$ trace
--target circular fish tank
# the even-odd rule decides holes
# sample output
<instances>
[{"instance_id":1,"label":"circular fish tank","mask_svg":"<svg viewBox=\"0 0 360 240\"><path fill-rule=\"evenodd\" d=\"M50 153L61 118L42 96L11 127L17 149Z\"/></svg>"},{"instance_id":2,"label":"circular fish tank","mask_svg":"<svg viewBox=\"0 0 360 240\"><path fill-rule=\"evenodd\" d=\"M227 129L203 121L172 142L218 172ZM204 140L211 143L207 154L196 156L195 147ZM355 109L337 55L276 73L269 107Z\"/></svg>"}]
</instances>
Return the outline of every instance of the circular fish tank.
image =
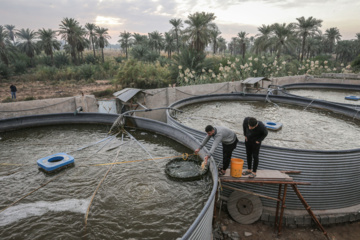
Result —
<instances>
[{"instance_id":1,"label":"circular fish tank","mask_svg":"<svg viewBox=\"0 0 360 240\"><path fill-rule=\"evenodd\" d=\"M165 166L175 156L180 156L184 153L191 154L197 143L194 138L178 130L159 122L138 118L126 118L126 129L134 138L122 134L97 144L92 144L106 138L111 125L119 115L101 114L53 114L0 120L0 186L1 190L0 227L1 239L27 238L106 239L114 237L125 239L189 239L194 234L202 233L206 237L211 237L211 224L199 225L198 223L212 218L213 207L218 173L211 171L195 181L187 182L174 181L165 174ZM75 166L54 174L39 171L36 160L58 152L71 153L75 160ZM103 178L105 179L92 199L95 190ZM85 217L88 210L88 216L85 224ZM110 167L112 167L108 174L104 177Z\"/></svg>"},{"instance_id":2,"label":"circular fish tank","mask_svg":"<svg viewBox=\"0 0 360 240\"><path fill-rule=\"evenodd\" d=\"M183 110L182 114L167 111L167 120L168 124L189 133L200 141L207 135L204 131L205 126L209 124L226 126L235 131L240 141L232 156L237 158L246 159L246 152L244 144L242 124L244 117L251 116L255 117L259 120L267 120L284 123L280 131L269 131L267 138L263 141L260 153L259 169L294 171L301 171L300 175L292 175L294 181L305 182L311 182L310 186L298 186L302 195L318 216L323 216L328 219L329 214L340 214L335 221L342 222L348 221L350 216L355 216L360 206L360 199L358 195L360 188L360 178L358 178L358 170L360 166L360 149L358 138L360 131L360 117L354 109L324 101L311 102L309 99L289 96L283 96L256 94L220 94L200 96L184 99L174 103L170 107ZM233 187L249 190L276 198L278 187L269 185L259 186L255 184L223 183ZM287 195L286 206L288 210L303 211L303 206L295 193L288 191ZM273 210L276 206L276 202L262 197L263 207ZM218 165L222 163L222 147L218 146L213 157ZM228 197L232 191L224 189L223 197ZM270 222L272 218L263 215L262 219ZM336 137L341 140L334 145L332 141ZM210 149L211 143L205 146ZM244 166L245 170L247 165L245 160ZM293 212L288 212L290 217ZM292 221L296 218L293 214Z\"/></svg>"},{"instance_id":3,"label":"circular fish tank","mask_svg":"<svg viewBox=\"0 0 360 240\"><path fill-rule=\"evenodd\" d=\"M282 95L295 96L307 98L314 100L321 100L331 102L337 104L354 108L360 108L360 102L346 99L348 96L352 96L360 97L360 85L346 84L322 83L298 83L296 84L289 84L280 86L281 91L277 91L278 95Z\"/></svg>"}]
</instances>

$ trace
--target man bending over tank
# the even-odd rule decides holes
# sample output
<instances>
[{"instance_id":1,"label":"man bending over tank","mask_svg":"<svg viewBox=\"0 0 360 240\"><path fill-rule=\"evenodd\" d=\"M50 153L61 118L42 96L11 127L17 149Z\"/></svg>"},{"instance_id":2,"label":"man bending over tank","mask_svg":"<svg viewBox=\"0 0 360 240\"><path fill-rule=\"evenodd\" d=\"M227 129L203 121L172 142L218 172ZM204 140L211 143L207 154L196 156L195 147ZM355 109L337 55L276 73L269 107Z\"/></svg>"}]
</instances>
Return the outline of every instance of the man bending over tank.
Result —
<instances>
[{"instance_id":1,"label":"man bending over tank","mask_svg":"<svg viewBox=\"0 0 360 240\"><path fill-rule=\"evenodd\" d=\"M261 121L257 121L255 118L251 117L246 117L243 122L243 130L245 138L245 142L247 158L247 163L248 167L247 171L244 172L243 175L248 175L252 178L256 177L256 173L259 162L259 154L261 143L264 140L268 133L268 131L265 126ZM252 167L252 160L254 160L253 169ZM251 171L252 168L253 170Z\"/></svg>"},{"instance_id":2,"label":"man bending over tank","mask_svg":"<svg viewBox=\"0 0 360 240\"><path fill-rule=\"evenodd\" d=\"M233 150L236 148L238 141L236 134L228 128L220 126L216 126L214 127L210 125L206 126L205 131L207 134L199 148L195 150L196 155L202 148L203 148L210 139L212 136L214 139L210 152L211 153L204 157L204 164L206 165L208 161L209 157L213 155L216 148L220 142L222 142L223 150L223 167L218 169L220 175L224 175L226 170L229 166Z\"/></svg>"}]
</instances>

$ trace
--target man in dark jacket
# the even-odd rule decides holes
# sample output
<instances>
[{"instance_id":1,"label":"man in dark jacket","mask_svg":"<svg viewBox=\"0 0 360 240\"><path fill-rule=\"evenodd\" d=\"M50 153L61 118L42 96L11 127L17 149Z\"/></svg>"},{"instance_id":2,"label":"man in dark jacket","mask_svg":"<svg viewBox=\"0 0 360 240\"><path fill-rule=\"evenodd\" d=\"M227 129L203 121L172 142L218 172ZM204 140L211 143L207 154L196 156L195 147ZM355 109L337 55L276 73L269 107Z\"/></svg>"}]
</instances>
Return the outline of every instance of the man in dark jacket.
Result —
<instances>
[{"instance_id":1,"label":"man in dark jacket","mask_svg":"<svg viewBox=\"0 0 360 240\"><path fill-rule=\"evenodd\" d=\"M12 99L16 99L16 95L17 89L15 85L14 87L13 83L10 87Z\"/></svg>"},{"instance_id":2,"label":"man in dark jacket","mask_svg":"<svg viewBox=\"0 0 360 240\"><path fill-rule=\"evenodd\" d=\"M242 174L245 175L249 175L250 178L256 177L256 173L259 162L259 154L261 143L264 140L268 133L268 131L265 126L261 121L257 121L255 118L251 117L247 117L244 119L243 126L243 130L245 138L245 142L247 158L248 169ZM252 160L254 160L254 163L252 167L252 164ZM253 169L252 171L250 170Z\"/></svg>"}]
</instances>

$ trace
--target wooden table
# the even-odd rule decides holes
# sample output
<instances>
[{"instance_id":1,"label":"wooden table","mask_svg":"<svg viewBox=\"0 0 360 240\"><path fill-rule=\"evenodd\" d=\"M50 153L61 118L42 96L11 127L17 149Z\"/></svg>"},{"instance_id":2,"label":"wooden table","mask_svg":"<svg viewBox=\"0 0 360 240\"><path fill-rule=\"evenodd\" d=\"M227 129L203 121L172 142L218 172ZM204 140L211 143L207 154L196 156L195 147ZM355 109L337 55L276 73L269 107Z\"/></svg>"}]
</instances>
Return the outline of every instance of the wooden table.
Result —
<instances>
[{"instance_id":1,"label":"wooden table","mask_svg":"<svg viewBox=\"0 0 360 240\"><path fill-rule=\"evenodd\" d=\"M275 232L277 229L277 234L281 235L282 224L284 211L286 207L285 203L286 199L287 190L287 186L290 185L298 197L309 214L318 226L324 233L325 237L329 238L325 230L312 211L310 207L305 200L296 185L312 185L307 182L297 182L293 180L294 179L287 174L299 174L302 172L296 171L290 171L268 170L258 170L256 178L251 178L247 175L239 178L235 178L230 176L230 169L228 169L224 175L219 177L221 182L251 183L264 184L279 184L278 193L278 197L276 198L254 193L250 191L240 189L228 186L223 186L223 187L242 192L277 201L277 204L275 216Z\"/></svg>"}]
</instances>

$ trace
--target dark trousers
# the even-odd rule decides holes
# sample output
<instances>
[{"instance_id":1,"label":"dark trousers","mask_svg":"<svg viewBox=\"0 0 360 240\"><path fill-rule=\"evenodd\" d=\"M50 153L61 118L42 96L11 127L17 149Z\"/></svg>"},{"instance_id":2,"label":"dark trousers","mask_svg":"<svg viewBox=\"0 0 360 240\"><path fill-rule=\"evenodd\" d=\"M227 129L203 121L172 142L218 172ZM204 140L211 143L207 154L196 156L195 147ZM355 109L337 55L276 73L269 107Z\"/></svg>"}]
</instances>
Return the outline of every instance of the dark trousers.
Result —
<instances>
[{"instance_id":1,"label":"dark trousers","mask_svg":"<svg viewBox=\"0 0 360 240\"><path fill-rule=\"evenodd\" d=\"M245 144L246 148L247 160L248 169L253 169L253 170L254 173L255 171L256 173L259 162L259 154L261 143L257 144L256 142L252 142L246 141ZM253 168L252 167L252 160L254 160Z\"/></svg>"},{"instance_id":2,"label":"dark trousers","mask_svg":"<svg viewBox=\"0 0 360 240\"><path fill-rule=\"evenodd\" d=\"M236 148L238 141L237 137L235 141L234 142L234 143L228 145L224 144L222 144L223 148L223 170L226 170L229 166L230 163L233 150Z\"/></svg>"}]
</instances>

